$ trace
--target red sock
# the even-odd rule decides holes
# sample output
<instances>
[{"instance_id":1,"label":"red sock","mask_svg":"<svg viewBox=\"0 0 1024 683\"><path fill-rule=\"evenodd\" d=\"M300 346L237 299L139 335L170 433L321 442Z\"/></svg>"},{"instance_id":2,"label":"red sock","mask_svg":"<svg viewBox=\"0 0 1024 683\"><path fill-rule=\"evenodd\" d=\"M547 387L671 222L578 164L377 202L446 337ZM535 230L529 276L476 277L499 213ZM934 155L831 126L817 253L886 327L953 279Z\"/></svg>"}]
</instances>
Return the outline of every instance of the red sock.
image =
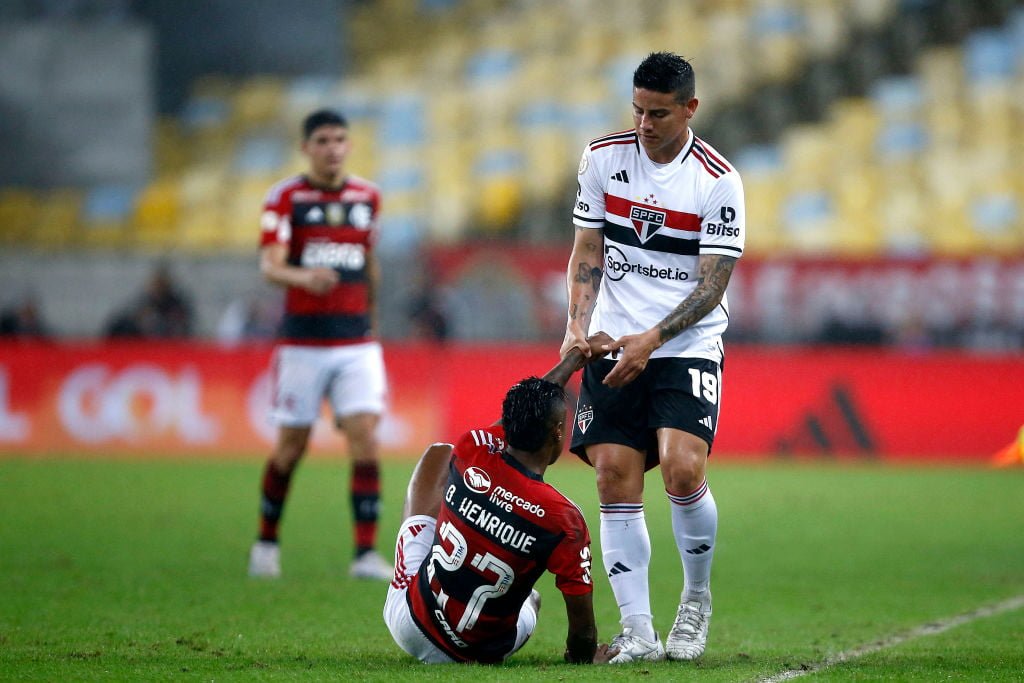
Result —
<instances>
[{"instance_id":1,"label":"red sock","mask_svg":"<svg viewBox=\"0 0 1024 683\"><path fill-rule=\"evenodd\" d=\"M278 526L283 512L283 508L289 487L291 474L284 475L278 472L271 461L268 461L265 467L262 481L260 513L260 524L259 539L263 541L278 542Z\"/></svg>"},{"instance_id":2,"label":"red sock","mask_svg":"<svg viewBox=\"0 0 1024 683\"><path fill-rule=\"evenodd\" d=\"M354 463L352 468L351 487L351 498L355 523L355 543L357 556L375 548L379 510L380 487L379 468L378 464L374 462L368 463Z\"/></svg>"}]
</instances>

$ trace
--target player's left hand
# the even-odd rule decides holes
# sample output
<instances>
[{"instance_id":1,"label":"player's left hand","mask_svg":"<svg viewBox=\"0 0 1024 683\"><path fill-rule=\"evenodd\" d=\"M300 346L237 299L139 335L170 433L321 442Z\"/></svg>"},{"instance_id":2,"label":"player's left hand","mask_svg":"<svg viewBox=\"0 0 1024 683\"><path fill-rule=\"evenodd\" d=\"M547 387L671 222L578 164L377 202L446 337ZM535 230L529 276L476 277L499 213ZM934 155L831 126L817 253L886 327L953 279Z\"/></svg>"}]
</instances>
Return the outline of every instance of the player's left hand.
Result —
<instances>
[{"instance_id":1,"label":"player's left hand","mask_svg":"<svg viewBox=\"0 0 1024 683\"><path fill-rule=\"evenodd\" d=\"M615 388L622 387L636 379L645 368L653 351L660 346L660 338L657 329L637 334L624 336L612 343L603 345L602 349L614 357L617 353L619 358L615 368L605 377L603 384Z\"/></svg>"},{"instance_id":2,"label":"player's left hand","mask_svg":"<svg viewBox=\"0 0 1024 683\"><path fill-rule=\"evenodd\" d=\"M593 664L606 664L619 653L619 648L611 649L608 644L598 644L593 660Z\"/></svg>"}]
</instances>

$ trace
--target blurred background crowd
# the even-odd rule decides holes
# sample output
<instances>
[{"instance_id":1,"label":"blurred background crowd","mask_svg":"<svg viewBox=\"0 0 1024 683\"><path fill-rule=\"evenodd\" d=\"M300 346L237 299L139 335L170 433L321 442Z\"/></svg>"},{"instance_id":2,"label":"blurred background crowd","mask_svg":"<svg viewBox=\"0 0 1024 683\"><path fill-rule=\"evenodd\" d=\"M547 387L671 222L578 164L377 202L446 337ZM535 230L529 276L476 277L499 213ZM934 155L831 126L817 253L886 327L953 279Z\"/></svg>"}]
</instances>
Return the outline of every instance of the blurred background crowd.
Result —
<instances>
[{"instance_id":1,"label":"blurred background crowd","mask_svg":"<svg viewBox=\"0 0 1024 683\"><path fill-rule=\"evenodd\" d=\"M693 61L701 105L692 127L740 169L747 197L747 250L730 289L733 340L775 343L845 343L1008 350L1024 348L1024 4L1013 0L309 0L298 5L271 0L4 0L0 13L0 334L36 337L200 337L231 342L272 337L281 299L260 280L256 258L261 200L274 181L303 169L298 122L315 107L335 107L348 116L355 145L347 168L378 183L383 191L381 331L384 339L559 341L564 327L564 269L573 239L570 218L579 155L588 139L630 126L631 70L650 50L671 49Z\"/></svg>"}]
</instances>

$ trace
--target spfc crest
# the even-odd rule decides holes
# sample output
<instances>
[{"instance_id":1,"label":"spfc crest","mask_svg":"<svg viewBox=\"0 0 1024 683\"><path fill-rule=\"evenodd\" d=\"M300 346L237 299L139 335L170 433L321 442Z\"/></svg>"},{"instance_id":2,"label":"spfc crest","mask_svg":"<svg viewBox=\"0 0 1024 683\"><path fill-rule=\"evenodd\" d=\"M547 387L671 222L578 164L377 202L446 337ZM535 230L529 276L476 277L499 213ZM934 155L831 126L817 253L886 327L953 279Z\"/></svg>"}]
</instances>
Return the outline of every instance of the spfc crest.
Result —
<instances>
[{"instance_id":1,"label":"spfc crest","mask_svg":"<svg viewBox=\"0 0 1024 683\"><path fill-rule=\"evenodd\" d=\"M577 413L576 419L577 425L581 432L585 433L592 422L594 415L593 408L590 406L583 406Z\"/></svg>"},{"instance_id":2,"label":"spfc crest","mask_svg":"<svg viewBox=\"0 0 1024 683\"><path fill-rule=\"evenodd\" d=\"M665 225L666 215L664 211L653 209L648 207L633 205L630 210L630 219L641 241L645 242L661 228Z\"/></svg>"}]
</instances>

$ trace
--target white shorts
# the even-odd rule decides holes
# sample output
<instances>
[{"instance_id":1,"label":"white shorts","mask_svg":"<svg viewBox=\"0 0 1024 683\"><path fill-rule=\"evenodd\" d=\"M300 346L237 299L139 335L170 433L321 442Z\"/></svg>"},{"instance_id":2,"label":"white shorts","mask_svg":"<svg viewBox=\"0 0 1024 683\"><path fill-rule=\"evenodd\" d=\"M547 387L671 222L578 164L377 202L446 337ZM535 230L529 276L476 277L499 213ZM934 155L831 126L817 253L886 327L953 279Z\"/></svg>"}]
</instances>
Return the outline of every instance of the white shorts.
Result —
<instances>
[{"instance_id":1,"label":"white shorts","mask_svg":"<svg viewBox=\"0 0 1024 683\"><path fill-rule=\"evenodd\" d=\"M331 347L316 347L292 345L279 345L275 350L273 360L273 403L272 416L278 425L292 427L310 426L317 420L323 398L329 400L335 418L361 413L381 414L384 410L387 387L381 344L373 342Z\"/></svg>"},{"instance_id":2,"label":"white shorts","mask_svg":"<svg viewBox=\"0 0 1024 683\"><path fill-rule=\"evenodd\" d=\"M419 568L432 549L436 520L430 516L416 515L405 520L399 529L395 552L395 578L389 588L383 612L384 620L395 641L403 651L425 663L451 663L456 661L435 645L425 636L413 619L406 598L407 591L414 582ZM536 628L538 615L528 599L520 611L517 624L517 633L514 645L508 656L516 652L525 644Z\"/></svg>"}]
</instances>

